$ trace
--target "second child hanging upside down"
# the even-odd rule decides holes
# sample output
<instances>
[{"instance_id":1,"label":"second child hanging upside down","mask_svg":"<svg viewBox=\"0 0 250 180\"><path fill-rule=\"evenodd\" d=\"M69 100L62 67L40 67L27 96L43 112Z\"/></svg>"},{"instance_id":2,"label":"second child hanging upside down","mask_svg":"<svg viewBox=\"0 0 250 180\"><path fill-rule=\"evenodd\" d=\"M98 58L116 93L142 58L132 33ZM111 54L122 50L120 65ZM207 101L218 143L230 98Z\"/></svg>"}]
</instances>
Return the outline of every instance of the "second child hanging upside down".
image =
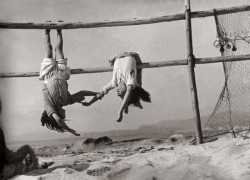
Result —
<instances>
[{"instance_id":1,"label":"second child hanging upside down","mask_svg":"<svg viewBox=\"0 0 250 180\"><path fill-rule=\"evenodd\" d=\"M61 30L57 30L57 44L55 50L55 58L53 58L53 53L52 46L50 40L50 30L45 30L45 46L46 52L45 57L41 63L41 67L39 79L44 80L43 87L44 111L42 114L41 120L42 126L46 125L49 129L58 131L59 132L63 132L67 131L77 136L81 135L77 133L74 129L69 128L65 122L66 118L65 111L62 107L68 105L74 104L74 103L83 101L85 98L85 96L96 96L100 94L96 92L88 91L83 90L71 95L68 91L68 86L67 81L70 77L70 69L67 65L67 58L64 57L63 50L63 43L62 34ZM100 96L97 97L100 99Z\"/></svg>"},{"instance_id":2,"label":"second child hanging upside down","mask_svg":"<svg viewBox=\"0 0 250 180\"><path fill-rule=\"evenodd\" d=\"M114 66L113 72L113 76L111 80L107 85L103 87L103 91L102 91L89 102L82 102L82 105L88 106L95 102L99 98L107 94L112 89L116 88L117 95L122 98L122 103L118 111L118 115L117 122L121 122L123 118L123 112L128 113L128 109L129 105L133 105L141 109L143 108L140 102L140 100L147 102L151 102L150 94L142 88L142 69L137 69L137 65L141 64L142 62L138 54L133 52L124 52L110 59L109 62L111 66Z\"/></svg>"}]
</instances>

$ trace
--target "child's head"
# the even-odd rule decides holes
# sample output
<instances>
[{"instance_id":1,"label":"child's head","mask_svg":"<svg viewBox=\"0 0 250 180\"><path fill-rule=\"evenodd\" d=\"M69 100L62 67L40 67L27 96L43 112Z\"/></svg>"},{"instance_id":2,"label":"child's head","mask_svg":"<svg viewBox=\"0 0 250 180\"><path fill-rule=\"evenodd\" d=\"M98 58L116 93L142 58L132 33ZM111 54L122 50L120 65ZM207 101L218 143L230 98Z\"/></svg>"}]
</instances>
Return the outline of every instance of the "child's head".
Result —
<instances>
[{"instance_id":1,"label":"child's head","mask_svg":"<svg viewBox=\"0 0 250 180\"><path fill-rule=\"evenodd\" d=\"M65 132L65 131L56 121L52 116L49 117L46 112L45 110L42 114L41 120L42 126L46 125L47 128L51 130L54 130L60 132Z\"/></svg>"},{"instance_id":2,"label":"child's head","mask_svg":"<svg viewBox=\"0 0 250 180\"><path fill-rule=\"evenodd\" d=\"M123 98L126 92L126 86L124 82L121 82L116 89L117 93L117 97L118 96L122 98Z\"/></svg>"}]
</instances>

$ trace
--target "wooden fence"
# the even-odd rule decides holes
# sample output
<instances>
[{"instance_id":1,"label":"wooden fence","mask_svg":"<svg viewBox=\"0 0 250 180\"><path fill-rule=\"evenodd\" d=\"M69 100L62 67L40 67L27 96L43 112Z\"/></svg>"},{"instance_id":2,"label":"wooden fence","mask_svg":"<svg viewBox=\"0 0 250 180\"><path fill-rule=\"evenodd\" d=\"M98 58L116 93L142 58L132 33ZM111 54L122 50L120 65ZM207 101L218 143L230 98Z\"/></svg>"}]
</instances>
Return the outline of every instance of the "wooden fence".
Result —
<instances>
[{"instance_id":1,"label":"wooden fence","mask_svg":"<svg viewBox=\"0 0 250 180\"><path fill-rule=\"evenodd\" d=\"M62 21L56 23L48 21L44 23L37 23L29 22L25 23L11 22L0 22L0 28L15 29L68 29L91 28L111 27L118 26L127 26L149 24L168 22L181 20L185 20L186 24L186 31L187 53L187 59L153 62L147 62L142 64L137 68L157 68L161 67L170 66L187 65L189 70L190 88L193 108L195 124L195 131L197 144L203 143L203 140L201 127L199 107L196 85L195 75L194 68L195 64L202 64L224 62L233 61L237 61L250 60L250 55L231 56L223 57L218 57L196 58L193 54L192 32L191 21L192 18L200 18L205 17L214 16L214 10L205 11L201 11L191 12L190 0L185 0L185 13L181 14L170 15L145 19L139 19L133 18L133 20L113 21L98 22L84 23L80 22L70 23L66 23ZM95 68L85 68L71 69L71 74L94 73L108 72L112 71L112 67L97 67ZM30 77L39 76L39 72L13 72L11 73L0 73L0 78L21 77ZM216 9L216 14L229 14L246 11L250 11L250 4L245 6L241 6L228 8L227 10L223 9Z\"/></svg>"}]
</instances>

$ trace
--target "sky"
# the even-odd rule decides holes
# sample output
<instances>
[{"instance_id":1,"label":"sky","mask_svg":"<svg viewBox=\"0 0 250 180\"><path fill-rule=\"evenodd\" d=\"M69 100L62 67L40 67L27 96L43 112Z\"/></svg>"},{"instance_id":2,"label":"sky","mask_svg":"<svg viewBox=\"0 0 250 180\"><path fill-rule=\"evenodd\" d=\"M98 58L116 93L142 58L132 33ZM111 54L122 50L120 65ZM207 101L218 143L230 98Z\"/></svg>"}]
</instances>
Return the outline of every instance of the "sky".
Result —
<instances>
[{"instance_id":1,"label":"sky","mask_svg":"<svg viewBox=\"0 0 250 180\"><path fill-rule=\"evenodd\" d=\"M112 91L100 101L89 107L84 107L77 104L65 107L69 126L80 132L98 132L112 130L134 129L144 125L150 125L162 121L174 120L179 121L186 119L193 118L193 114L188 71L187 66L177 66L147 69L143 69L143 88L151 94L152 103L142 103L144 110L131 107L128 115L124 115L123 123L116 122L118 108L122 101L116 96L116 92ZM128 51L138 52L143 62L152 62L183 59L187 58L185 21L176 21L148 25L81 29L71 29L63 30L64 48L64 54L68 59L68 65L73 69L78 68L105 67L109 66L108 59L118 53ZM134 1L126 0L81 0L77 1L65 0L45 0L41 1L27 0L0 0L0 22L44 22L48 20L55 22L62 20L66 22L98 22L108 20L112 21L139 18L137 19L184 13L185 10L184 0L138 0ZM0 93L3 109L1 116L1 125L4 130L7 142L15 141L49 139L73 137L68 133L61 134L41 126L40 118L43 111L42 82L36 77L28 77L26 78L5 78L0 80ZM1 45L0 54L0 71L5 73L12 72L38 72L45 53L44 46L44 30L0 29L0 41ZM196 65L195 71L200 112L202 120L210 116L216 104L223 86L224 80L223 68L221 63ZM193 46L195 58L220 56L219 50L213 46L216 36L216 29L213 17L192 19ZM69 92L73 93L83 90L101 91L103 86L111 80L112 72L85 74L72 75L69 81ZM191 0L191 11L211 10L215 8L229 7L249 4L248 0ZM52 29L51 34L52 47L55 43L56 31Z\"/></svg>"}]
</instances>

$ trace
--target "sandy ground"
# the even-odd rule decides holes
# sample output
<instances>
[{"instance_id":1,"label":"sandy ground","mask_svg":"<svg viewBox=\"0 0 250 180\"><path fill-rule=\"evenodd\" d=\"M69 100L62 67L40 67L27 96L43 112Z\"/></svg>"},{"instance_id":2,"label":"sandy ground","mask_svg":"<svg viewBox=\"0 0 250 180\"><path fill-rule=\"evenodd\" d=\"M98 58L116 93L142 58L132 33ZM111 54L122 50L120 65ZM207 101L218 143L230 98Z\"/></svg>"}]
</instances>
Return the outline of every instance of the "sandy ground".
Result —
<instances>
[{"instance_id":1,"label":"sandy ground","mask_svg":"<svg viewBox=\"0 0 250 180\"><path fill-rule=\"evenodd\" d=\"M110 139L106 137L98 140L94 139L83 140L70 145L64 145L48 147L44 147L35 149L36 153L39 157L39 164L43 164L43 169L39 169L31 171L25 174L14 177L13 180L71 180L136 180L213 180L250 180L250 139L246 136L239 136L235 138L228 136L219 137L217 140L199 145L190 145L190 139L181 135L175 135L167 139L137 139L124 141L114 142Z\"/></svg>"}]
</instances>

